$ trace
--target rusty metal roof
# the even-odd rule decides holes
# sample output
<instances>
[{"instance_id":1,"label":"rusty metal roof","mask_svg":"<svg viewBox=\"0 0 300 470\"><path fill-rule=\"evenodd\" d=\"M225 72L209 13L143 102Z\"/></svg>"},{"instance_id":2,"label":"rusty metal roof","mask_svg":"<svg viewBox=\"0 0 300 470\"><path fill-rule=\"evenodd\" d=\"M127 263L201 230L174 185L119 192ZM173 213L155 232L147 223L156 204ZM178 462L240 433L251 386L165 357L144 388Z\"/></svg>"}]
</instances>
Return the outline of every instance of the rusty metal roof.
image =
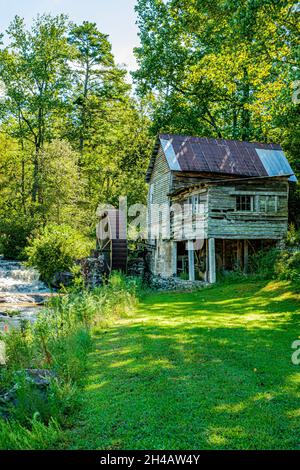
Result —
<instances>
[{"instance_id":1,"label":"rusty metal roof","mask_svg":"<svg viewBox=\"0 0 300 470\"><path fill-rule=\"evenodd\" d=\"M268 144L231 140L205 138L168 134L162 134L158 136L157 143L147 173L147 181L150 180L155 158L159 148L161 146L167 160L170 170L175 171L217 174L248 177L291 176L293 172L284 154L280 145L274 144ZM296 181L295 176L291 180Z\"/></svg>"}]
</instances>

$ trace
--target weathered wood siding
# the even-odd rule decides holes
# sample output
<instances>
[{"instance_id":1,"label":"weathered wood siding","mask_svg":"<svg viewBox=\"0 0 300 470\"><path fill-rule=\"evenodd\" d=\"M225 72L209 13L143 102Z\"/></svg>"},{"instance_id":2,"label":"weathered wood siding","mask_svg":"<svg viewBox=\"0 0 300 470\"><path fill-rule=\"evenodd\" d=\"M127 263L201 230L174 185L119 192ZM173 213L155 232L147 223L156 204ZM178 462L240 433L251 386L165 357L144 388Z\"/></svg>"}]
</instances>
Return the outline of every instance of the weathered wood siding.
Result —
<instances>
[{"instance_id":1,"label":"weathered wood siding","mask_svg":"<svg viewBox=\"0 0 300 470\"><path fill-rule=\"evenodd\" d=\"M151 271L164 277L170 277L173 273L174 244L172 240L178 241L197 240L214 238L225 244L222 240L280 240L286 235L288 223L288 200L289 186L288 181L281 178L254 180L249 179L239 180L219 177L214 179L212 175L202 175L182 174L170 171L165 155L160 147L154 164L149 186L148 201L148 218L149 242L152 243ZM182 228L185 224L184 220L186 213L184 209L178 212L180 216L172 217L171 207L176 205L182 208L189 205L194 206L195 196L201 207L200 211L192 211L191 220L193 229L197 224L198 232L191 231L187 234ZM247 210L239 210L238 196L248 196L247 201L251 201L251 208ZM182 236L178 237L179 232Z\"/></svg>"},{"instance_id":2,"label":"weathered wood siding","mask_svg":"<svg viewBox=\"0 0 300 470\"><path fill-rule=\"evenodd\" d=\"M174 192L182 190L191 188L196 185L199 185L199 182L201 182L202 177L185 176L187 175L181 174L173 173L171 183L171 192Z\"/></svg>"},{"instance_id":3,"label":"weathered wood siding","mask_svg":"<svg viewBox=\"0 0 300 470\"><path fill-rule=\"evenodd\" d=\"M178 191L188 190L200 184L206 185L209 181L220 180L225 179L223 180L229 181L227 180L235 177L226 176L222 175L216 176L209 173L203 174L184 173L172 172L171 188L171 192L174 193Z\"/></svg>"},{"instance_id":4,"label":"weathered wood siding","mask_svg":"<svg viewBox=\"0 0 300 470\"><path fill-rule=\"evenodd\" d=\"M153 171L151 177L148 195L148 206L149 210L148 214L149 220L149 228L151 227L152 234L149 240L153 240L153 236L161 231L169 230L169 199L168 194L170 193L171 183L171 173L167 161L161 148L160 148L154 164Z\"/></svg>"},{"instance_id":5,"label":"weathered wood siding","mask_svg":"<svg viewBox=\"0 0 300 470\"><path fill-rule=\"evenodd\" d=\"M161 148L160 147L154 166L150 182L150 186L153 184L154 191L153 189L153 202L158 204L168 202L168 195L170 191L171 179L171 173L166 159Z\"/></svg>"},{"instance_id":6,"label":"weathered wood siding","mask_svg":"<svg viewBox=\"0 0 300 470\"><path fill-rule=\"evenodd\" d=\"M208 193L207 189L198 190L191 191L187 194L182 195L172 198L172 206L179 207L174 212L178 215L174 216L171 231L172 239L179 241L182 240L205 239L208 235ZM192 212L191 198L199 196L199 204L198 208L194 214ZM188 224L187 230L183 232L182 228ZM182 232L182 238L177 237ZM181 215L179 208L181 206Z\"/></svg>"},{"instance_id":7,"label":"weathered wood siding","mask_svg":"<svg viewBox=\"0 0 300 470\"><path fill-rule=\"evenodd\" d=\"M208 237L218 238L247 239L280 239L285 236L287 230L288 218L288 183L280 181L271 181L273 182L253 183L249 183L211 186L209 189L208 202ZM236 196L242 196L247 195L253 197L253 210L249 211L236 211ZM264 206L267 196L274 207L273 207L265 213Z\"/></svg>"}]
</instances>

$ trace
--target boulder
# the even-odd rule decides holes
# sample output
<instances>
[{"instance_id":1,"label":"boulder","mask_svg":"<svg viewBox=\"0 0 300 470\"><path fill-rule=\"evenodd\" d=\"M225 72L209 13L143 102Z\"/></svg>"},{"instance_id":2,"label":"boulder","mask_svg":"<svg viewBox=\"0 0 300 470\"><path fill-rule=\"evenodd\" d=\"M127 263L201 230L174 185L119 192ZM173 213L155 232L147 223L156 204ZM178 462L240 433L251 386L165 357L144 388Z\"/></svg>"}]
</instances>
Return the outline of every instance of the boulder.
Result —
<instances>
[{"instance_id":1,"label":"boulder","mask_svg":"<svg viewBox=\"0 0 300 470\"><path fill-rule=\"evenodd\" d=\"M60 288L61 286L62 285L67 287L71 285L74 278L73 274L70 272L65 271L65 272L56 272L51 282L51 285L56 288Z\"/></svg>"}]
</instances>

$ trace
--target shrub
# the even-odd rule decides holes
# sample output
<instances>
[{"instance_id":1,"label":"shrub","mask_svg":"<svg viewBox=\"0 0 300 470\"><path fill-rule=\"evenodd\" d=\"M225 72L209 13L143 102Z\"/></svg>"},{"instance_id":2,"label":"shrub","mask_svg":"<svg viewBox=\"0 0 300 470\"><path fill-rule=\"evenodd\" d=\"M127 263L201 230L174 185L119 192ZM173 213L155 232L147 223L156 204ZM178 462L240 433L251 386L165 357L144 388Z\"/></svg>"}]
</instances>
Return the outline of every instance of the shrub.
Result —
<instances>
[{"instance_id":1,"label":"shrub","mask_svg":"<svg viewBox=\"0 0 300 470\"><path fill-rule=\"evenodd\" d=\"M279 280L283 280L298 281L300 280L300 251L289 252L289 251L282 252L277 261L275 267L275 272Z\"/></svg>"},{"instance_id":2,"label":"shrub","mask_svg":"<svg viewBox=\"0 0 300 470\"><path fill-rule=\"evenodd\" d=\"M300 251L291 251L289 250L281 251L275 248L267 251L260 251L251 257L251 273L262 279L274 279L295 281L300 280Z\"/></svg>"},{"instance_id":3,"label":"shrub","mask_svg":"<svg viewBox=\"0 0 300 470\"><path fill-rule=\"evenodd\" d=\"M290 224L289 229L286 240L287 246L294 247L300 244L300 235L297 231L294 224Z\"/></svg>"},{"instance_id":4,"label":"shrub","mask_svg":"<svg viewBox=\"0 0 300 470\"><path fill-rule=\"evenodd\" d=\"M28 218L24 220L20 217L16 217L16 219L9 220L0 220L0 254L4 255L5 258L12 259L24 259L24 249L26 245L28 238L33 231L35 227L34 221Z\"/></svg>"},{"instance_id":5,"label":"shrub","mask_svg":"<svg viewBox=\"0 0 300 470\"><path fill-rule=\"evenodd\" d=\"M262 279L273 279L275 276L275 266L280 255L280 250L275 248L271 248L273 249L259 251L250 257L249 264L250 272L255 275Z\"/></svg>"},{"instance_id":6,"label":"shrub","mask_svg":"<svg viewBox=\"0 0 300 470\"><path fill-rule=\"evenodd\" d=\"M182 280L189 280L189 274L185 272L181 272L179 275L179 278Z\"/></svg>"},{"instance_id":7,"label":"shrub","mask_svg":"<svg viewBox=\"0 0 300 470\"><path fill-rule=\"evenodd\" d=\"M14 378L17 385L16 398L15 402L6 408L11 420L16 421L25 427L33 418L38 416L40 422L48 426L52 419L61 426L67 425L71 415L78 406L78 391L76 385L70 382L65 382L53 377L49 386L45 389L38 388L27 380L25 374L19 374Z\"/></svg>"},{"instance_id":8,"label":"shrub","mask_svg":"<svg viewBox=\"0 0 300 470\"><path fill-rule=\"evenodd\" d=\"M79 259L87 255L91 248L91 244L89 240L76 230L66 225L47 225L41 233L31 240L26 250L29 265L38 269L43 280L50 284L54 277L55 273L67 271L71 271L74 266L75 260Z\"/></svg>"}]
</instances>

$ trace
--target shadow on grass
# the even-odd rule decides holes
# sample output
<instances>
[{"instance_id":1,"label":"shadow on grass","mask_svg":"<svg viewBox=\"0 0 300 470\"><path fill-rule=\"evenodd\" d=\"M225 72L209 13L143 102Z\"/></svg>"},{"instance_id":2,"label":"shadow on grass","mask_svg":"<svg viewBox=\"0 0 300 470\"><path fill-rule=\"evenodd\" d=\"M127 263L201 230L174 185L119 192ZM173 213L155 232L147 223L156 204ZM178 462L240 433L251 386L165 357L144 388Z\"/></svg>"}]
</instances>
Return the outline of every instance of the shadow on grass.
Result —
<instances>
[{"instance_id":1,"label":"shadow on grass","mask_svg":"<svg viewBox=\"0 0 300 470\"><path fill-rule=\"evenodd\" d=\"M299 335L299 295L289 284L273 284L221 286L191 294L151 294L143 300L135 317L122 320L112 328L98 333L95 337L96 350L91 354L88 381L85 392L81 426L73 433L71 446L75 448L110 449L298 449L300 441L299 371L291 362L291 344Z\"/></svg>"}]
</instances>

